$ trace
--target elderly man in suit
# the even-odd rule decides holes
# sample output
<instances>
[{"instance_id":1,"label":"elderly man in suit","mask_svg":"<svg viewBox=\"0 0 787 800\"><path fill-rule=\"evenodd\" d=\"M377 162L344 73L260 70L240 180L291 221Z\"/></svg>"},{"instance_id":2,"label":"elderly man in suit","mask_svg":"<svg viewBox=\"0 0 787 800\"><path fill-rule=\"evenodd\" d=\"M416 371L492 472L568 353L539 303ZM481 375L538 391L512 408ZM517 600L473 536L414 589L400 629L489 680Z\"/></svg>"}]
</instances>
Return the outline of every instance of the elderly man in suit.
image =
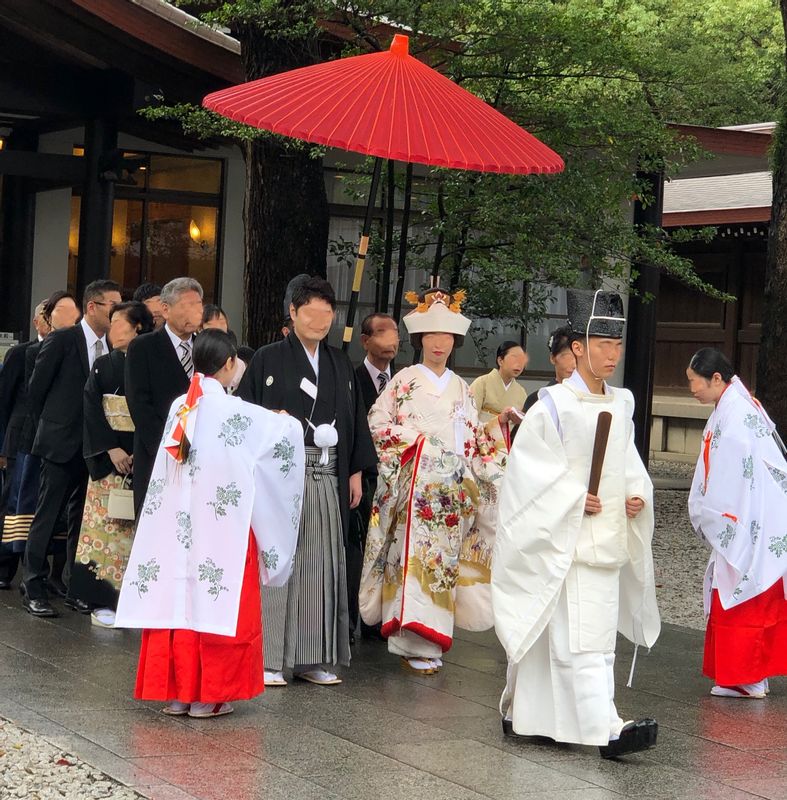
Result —
<instances>
[{"instance_id":1,"label":"elderly man in suit","mask_svg":"<svg viewBox=\"0 0 787 800\"><path fill-rule=\"evenodd\" d=\"M87 481L87 470L82 454L83 414L83 397L84 387L95 359L110 351L106 336L109 329L111 309L121 301L120 286L112 280L99 280L87 285L83 297L83 318L78 324L53 331L41 344L28 388L28 400L31 415L37 426L32 453L41 458L41 481L38 500L25 551L23 578L24 582L23 605L33 616L50 617L57 614L48 601L46 581L49 570L47 555L60 513L67 508L67 546L66 579L74 559L82 517ZM82 601L67 597L66 604L81 612L90 611Z\"/></svg>"},{"instance_id":2,"label":"elderly man in suit","mask_svg":"<svg viewBox=\"0 0 787 800\"><path fill-rule=\"evenodd\" d=\"M398 352L399 344L398 325L392 317L383 313L373 313L364 318L361 325L361 343L366 353L364 360L355 370L367 414L393 375L392 363ZM377 470L375 466L364 471L362 500L351 516L347 550L347 565L351 642L359 620L358 595L363 564L363 557L369 520L377 481ZM366 639L380 639L379 626L369 626L361 620L361 636Z\"/></svg>"},{"instance_id":3,"label":"elderly man in suit","mask_svg":"<svg viewBox=\"0 0 787 800\"><path fill-rule=\"evenodd\" d=\"M170 406L174 399L187 391L193 372L191 349L194 336L201 326L203 307L203 289L194 278L180 277L169 281L161 291L160 298L165 324L154 332L137 337L130 344L126 356L125 389L130 413L135 425L133 486L135 507L138 512L143 503Z\"/></svg>"}]
</instances>

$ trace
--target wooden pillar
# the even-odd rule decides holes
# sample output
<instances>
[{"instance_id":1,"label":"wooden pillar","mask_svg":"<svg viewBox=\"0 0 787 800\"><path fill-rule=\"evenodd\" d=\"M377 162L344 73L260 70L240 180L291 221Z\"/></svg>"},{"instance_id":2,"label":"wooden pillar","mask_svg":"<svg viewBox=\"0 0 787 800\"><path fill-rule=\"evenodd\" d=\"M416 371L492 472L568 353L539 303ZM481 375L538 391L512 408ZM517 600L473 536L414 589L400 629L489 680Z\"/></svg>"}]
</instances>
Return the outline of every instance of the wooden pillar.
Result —
<instances>
[{"instance_id":1,"label":"wooden pillar","mask_svg":"<svg viewBox=\"0 0 787 800\"><path fill-rule=\"evenodd\" d=\"M114 194L114 181L101 177L117 154L117 126L114 120L106 118L88 120L85 126L85 143L86 175L81 197L77 278L77 298L81 298L84 288L92 281L109 276Z\"/></svg>"},{"instance_id":2,"label":"wooden pillar","mask_svg":"<svg viewBox=\"0 0 787 800\"><path fill-rule=\"evenodd\" d=\"M0 200L0 222L2 229L0 258L0 329L12 332L19 341L28 341L30 333L30 325L36 194L28 179L22 176L4 175L2 183L2 196ZM6 141L6 147L13 150L36 151L38 136L14 131Z\"/></svg>"},{"instance_id":3,"label":"wooden pillar","mask_svg":"<svg viewBox=\"0 0 787 800\"><path fill-rule=\"evenodd\" d=\"M634 267L639 273L634 285L638 296L631 296L628 304L624 384L634 394L635 406L634 417L636 446L646 466L649 459L651 424L651 411L655 357L657 310L660 276L658 268L637 262ZM647 226L661 226L663 205L663 175L659 173L639 173L638 178L641 182L650 184L652 198L646 207L638 198L635 207L633 224L638 231ZM642 297L648 297L650 301L643 301Z\"/></svg>"}]
</instances>

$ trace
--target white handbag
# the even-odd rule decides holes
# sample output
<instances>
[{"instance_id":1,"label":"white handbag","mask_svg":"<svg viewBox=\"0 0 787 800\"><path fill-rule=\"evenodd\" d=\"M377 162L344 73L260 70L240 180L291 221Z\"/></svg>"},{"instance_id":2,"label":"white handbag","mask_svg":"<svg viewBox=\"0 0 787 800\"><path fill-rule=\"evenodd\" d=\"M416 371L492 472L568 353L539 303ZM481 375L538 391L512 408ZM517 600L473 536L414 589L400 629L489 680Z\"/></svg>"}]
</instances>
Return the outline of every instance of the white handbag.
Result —
<instances>
[{"instance_id":1,"label":"white handbag","mask_svg":"<svg viewBox=\"0 0 787 800\"><path fill-rule=\"evenodd\" d=\"M107 516L111 518L123 520L135 520L133 490L126 488L126 482L131 478L127 475L123 480L120 487L110 488L107 509Z\"/></svg>"}]
</instances>

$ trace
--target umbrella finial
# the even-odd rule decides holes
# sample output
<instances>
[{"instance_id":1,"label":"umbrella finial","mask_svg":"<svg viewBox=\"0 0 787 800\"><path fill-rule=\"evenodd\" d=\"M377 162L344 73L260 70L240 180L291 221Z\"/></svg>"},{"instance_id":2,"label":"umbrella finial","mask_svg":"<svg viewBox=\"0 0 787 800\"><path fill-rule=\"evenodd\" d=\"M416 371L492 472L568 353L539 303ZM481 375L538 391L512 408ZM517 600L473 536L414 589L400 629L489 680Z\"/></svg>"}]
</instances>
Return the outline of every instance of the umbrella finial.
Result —
<instances>
[{"instance_id":1,"label":"umbrella finial","mask_svg":"<svg viewBox=\"0 0 787 800\"><path fill-rule=\"evenodd\" d=\"M395 34L390 47L390 52L397 55L409 55L409 38L407 35L399 34Z\"/></svg>"}]
</instances>

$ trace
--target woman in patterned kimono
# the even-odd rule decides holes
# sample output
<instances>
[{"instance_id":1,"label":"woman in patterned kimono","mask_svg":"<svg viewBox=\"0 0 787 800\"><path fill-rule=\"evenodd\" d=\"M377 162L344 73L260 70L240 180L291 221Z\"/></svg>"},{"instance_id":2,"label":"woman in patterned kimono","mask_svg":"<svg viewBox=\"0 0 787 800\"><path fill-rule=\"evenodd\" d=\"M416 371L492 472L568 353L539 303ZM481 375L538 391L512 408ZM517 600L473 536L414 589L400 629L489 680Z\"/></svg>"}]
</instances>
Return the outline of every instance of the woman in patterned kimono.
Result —
<instances>
[{"instance_id":1,"label":"woman in patterned kimono","mask_svg":"<svg viewBox=\"0 0 787 800\"><path fill-rule=\"evenodd\" d=\"M760 404L751 396L721 352L705 347L692 356L687 372L690 391L699 402L715 405L706 427L689 499L689 514L696 531L712 549L705 582L705 611L709 615L706 632L703 673L715 681L711 695L738 698L763 698L768 694L768 677L787 674L787 608L785 578L787 571L787 536L783 525L787 515L787 463L774 425Z\"/></svg>"},{"instance_id":2,"label":"woman in patterned kimono","mask_svg":"<svg viewBox=\"0 0 787 800\"><path fill-rule=\"evenodd\" d=\"M91 617L94 626L113 627L118 596L133 538L134 521L108 516L109 495L112 489L130 488L129 479L133 471L133 426L124 392L125 355L130 342L138 335L154 331L153 315L142 302L131 301L115 306L111 313L111 325L108 337L113 350L95 361L84 391L84 427L83 452L90 476L88 485L81 529L71 576L70 593L94 608Z\"/></svg>"},{"instance_id":3,"label":"woman in patterned kimono","mask_svg":"<svg viewBox=\"0 0 787 800\"><path fill-rule=\"evenodd\" d=\"M359 602L363 619L369 626L382 622L381 633L387 638L389 651L400 656L403 668L425 675L435 674L442 665L441 655L451 647L454 624L475 631L491 627L490 560L493 546L497 489L507 453L509 411L493 419L484 427L479 427L477 409L466 383L445 366L453 348L462 343L471 321L460 313L464 292L449 295L435 288L421 297L407 296L419 305L403 319L414 346L423 348L423 363L398 371L369 413L369 424L379 457L379 476L369 528Z\"/></svg>"},{"instance_id":4,"label":"woman in patterned kimono","mask_svg":"<svg viewBox=\"0 0 787 800\"><path fill-rule=\"evenodd\" d=\"M196 337L192 352L195 373L187 394L173 401L142 509L118 604L116 627L143 628L135 694L136 699L168 701L163 713L207 718L232 712L230 701L252 698L264 691L260 579L267 585L282 585L290 575L297 539L304 482L304 453L299 422L224 393L235 372L236 350L229 335L219 330L206 330Z\"/></svg>"},{"instance_id":5,"label":"woman in patterned kimono","mask_svg":"<svg viewBox=\"0 0 787 800\"><path fill-rule=\"evenodd\" d=\"M496 356L496 367L488 373L475 379L470 386L479 414L480 421L485 424L504 411L513 408L522 413L527 397L527 391L516 381L528 364L528 355L521 345L513 341L504 341L498 349Z\"/></svg>"}]
</instances>

